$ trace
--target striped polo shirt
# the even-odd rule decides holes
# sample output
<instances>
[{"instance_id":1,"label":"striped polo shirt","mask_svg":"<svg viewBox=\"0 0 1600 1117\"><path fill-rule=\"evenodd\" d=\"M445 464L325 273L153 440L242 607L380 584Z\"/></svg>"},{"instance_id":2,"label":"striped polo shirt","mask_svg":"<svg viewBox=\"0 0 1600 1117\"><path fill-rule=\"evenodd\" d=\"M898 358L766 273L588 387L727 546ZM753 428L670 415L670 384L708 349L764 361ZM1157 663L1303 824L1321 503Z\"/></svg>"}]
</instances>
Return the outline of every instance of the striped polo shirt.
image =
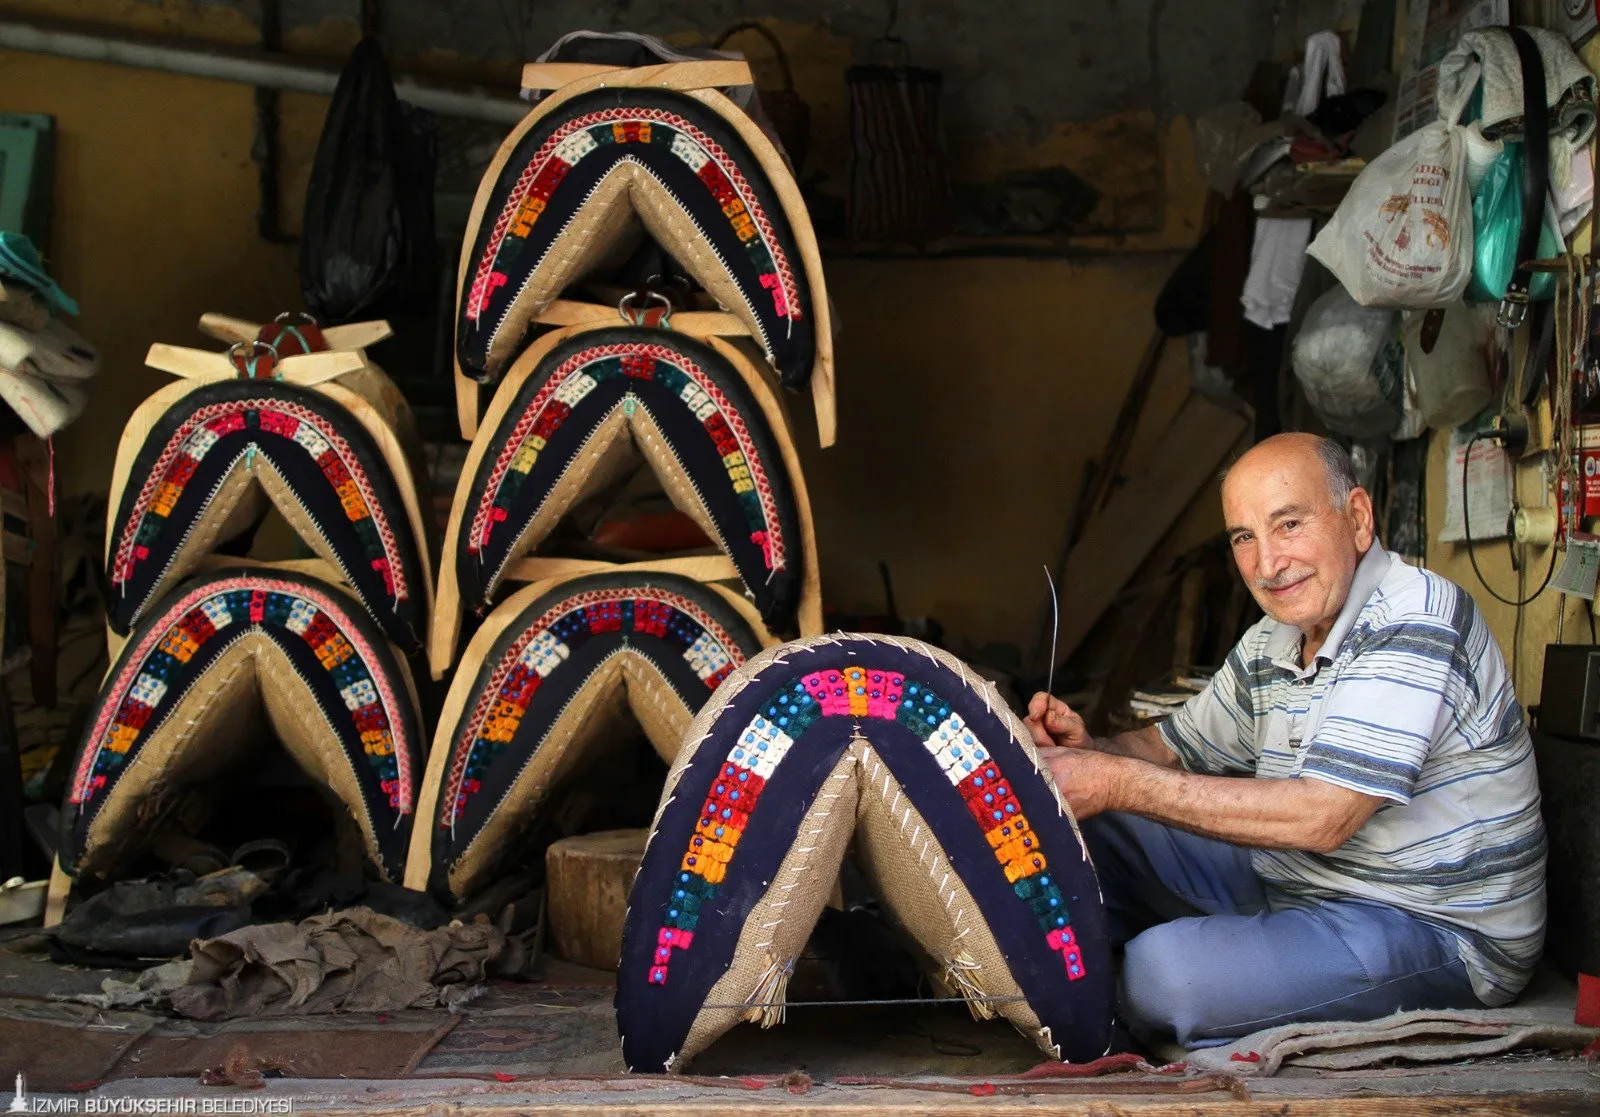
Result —
<instances>
[{"instance_id":1,"label":"striped polo shirt","mask_svg":"<svg viewBox=\"0 0 1600 1117\"><path fill-rule=\"evenodd\" d=\"M1489 1006L1507 1003L1525 986L1542 950L1546 910L1544 880L1546 844L1531 740L1503 658L1471 596L1436 573L1414 568L1375 543L1359 563L1348 599L1310 667L1300 667L1301 630L1266 618L1248 630L1208 686L1159 727L1188 771L1276 779L1305 775L1385 800L1356 834L1332 854L1256 848L1251 862L1268 887L1273 908L1303 905L1321 899L1356 898L1399 907L1454 934L1478 997Z\"/></svg>"}]
</instances>

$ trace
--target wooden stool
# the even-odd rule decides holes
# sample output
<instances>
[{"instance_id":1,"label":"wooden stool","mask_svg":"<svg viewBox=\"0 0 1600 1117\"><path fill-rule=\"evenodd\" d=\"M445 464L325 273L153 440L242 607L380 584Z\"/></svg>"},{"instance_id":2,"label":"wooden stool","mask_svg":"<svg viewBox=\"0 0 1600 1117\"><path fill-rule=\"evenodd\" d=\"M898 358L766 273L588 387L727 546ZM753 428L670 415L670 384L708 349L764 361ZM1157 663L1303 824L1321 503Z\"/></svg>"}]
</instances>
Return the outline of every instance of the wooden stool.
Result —
<instances>
[{"instance_id":1,"label":"wooden stool","mask_svg":"<svg viewBox=\"0 0 1600 1117\"><path fill-rule=\"evenodd\" d=\"M649 837L647 828L605 831L562 839L549 845L545 858L549 928L554 952L567 961L614 972L618 967L629 894Z\"/></svg>"}]
</instances>

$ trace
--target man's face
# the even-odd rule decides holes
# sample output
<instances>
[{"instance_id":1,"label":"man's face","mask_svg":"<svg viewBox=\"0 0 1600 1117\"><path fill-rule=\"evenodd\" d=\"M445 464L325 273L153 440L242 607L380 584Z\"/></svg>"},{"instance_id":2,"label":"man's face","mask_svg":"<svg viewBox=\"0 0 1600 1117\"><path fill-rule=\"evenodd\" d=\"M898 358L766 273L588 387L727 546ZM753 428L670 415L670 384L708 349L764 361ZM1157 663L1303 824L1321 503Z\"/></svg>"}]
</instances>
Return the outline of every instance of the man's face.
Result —
<instances>
[{"instance_id":1,"label":"man's face","mask_svg":"<svg viewBox=\"0 0 1600 1117\"><path fill-rule=\"evenodd\" d=\"M1222 489L1224 514L1236 563L1257 602L1271 618L1309 632L1326 632L1347 598L1357 564L1373 540L1371 500L1366 491L1356 488L1343 508L1334 507L1325 468L1315 452L1299 446L1284 448L1263 445L1245 456L1229 474Z\"/></svg>"}]
</instances>

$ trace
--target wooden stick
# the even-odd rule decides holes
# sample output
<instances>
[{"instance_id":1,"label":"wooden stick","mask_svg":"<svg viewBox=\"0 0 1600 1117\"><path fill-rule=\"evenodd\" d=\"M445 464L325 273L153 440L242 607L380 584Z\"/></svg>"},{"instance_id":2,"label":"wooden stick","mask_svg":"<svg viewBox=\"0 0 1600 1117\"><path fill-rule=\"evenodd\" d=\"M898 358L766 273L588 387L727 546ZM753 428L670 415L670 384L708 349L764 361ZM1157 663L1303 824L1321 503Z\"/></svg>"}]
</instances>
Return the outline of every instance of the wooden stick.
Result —
<instances>
[{"instance_id":1,"label":"wooden stick","mask_svg":"<svg viewBox=\"0 0 1600 1117\"><path fill-rule=\"evenodd\" d=\"M1152 335L1141 358L1098 462L1093 464L1086 478L1052 571L1059 596L1066 597L1068 589L1063 580L1070 554L1086 526L1101 510L1109 499L1149 396L1166 342L1166 335L1158 329ZM1060 662L1067 654L1047 644L1055 613L1048 598L1042 606L1034 662L1040 666L1040 673Z\"/></svg>"},{"instance_id":2,"label":"wooden stick","mask_svg":"<svg viewBox=\"0 0 1600 1117\"><path fill-rule=\"evenodd\" d=\"M521 88L536 91L560 89L574 83L597 83L602 86L637 88L665 88L684 91L754 84L748 61L733 59L709 59L663 63L636 67L622 67L591 63L535 62L524 64L521 76Z\"/></svg>"},{"instance_id":3,"label":"wooden stick","mask_svg":"<svg viewBox=\"0 0 1600 1117\"><path fill-rule=\"evenodd\" d=\"M321 332L330 349L335 350L367 348L393 336L393 331L387 320L375 320L323 328ZM200 331L217 340L232 343L254 341L263 326L240 318L208 311L200 317L199 325Z\"/></svg>"},{"instance_id":4,"label":"wooden stick","mask_svg":"<svg viewBox=\"0 0 1600 1117\"><path fill-rule=\"evenodd\" d=\"M1161 437L1159 448L1148 465L1113 497L1102 514L1087 526L1077 546L1071 550L1060 584L1070 588L1063 612L1059 656L1064 660L1072 654L1170 527L1212 477L1212 471L1251 429L1244 416L1192 394Z\"/></svg>"}]
</instances>

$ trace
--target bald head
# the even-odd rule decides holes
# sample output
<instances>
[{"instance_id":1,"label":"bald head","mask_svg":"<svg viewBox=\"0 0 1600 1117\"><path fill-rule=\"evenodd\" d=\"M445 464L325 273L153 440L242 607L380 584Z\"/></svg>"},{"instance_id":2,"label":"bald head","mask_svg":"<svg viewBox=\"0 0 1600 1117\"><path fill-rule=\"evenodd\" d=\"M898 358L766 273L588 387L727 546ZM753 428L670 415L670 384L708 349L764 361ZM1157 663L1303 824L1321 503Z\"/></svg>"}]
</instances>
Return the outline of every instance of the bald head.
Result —
<instances>
[{"instance_id":1,"label":"bald head","mask_svg":"<svg viewBox=\"0 0 1600 1117\"><path fill-rule=\"evenodd\" d=\"M1237 566L1267 615L1301 629L1313 649L1334 622L1348 595L1356 567L1374 541L1372 503L1367 493L1356 485L1348 454L1337 443L1307 433L1278 434L1249 449L1224 476L1222 491L1224 517Z\"/></svg>"},{"instance_id":2,"label":"bald head","mask_svg":"<svg viewBox=\"0 0 1600 1117\"><path fill-rule=\"evenodd\" d=\"M1311 469L1318 464L1325 475L1331 503L1341 508L1358 485L1350 453L1339 443L1333 439L1306 433L1295 432L1275 435L1253 446L1232 465L1221 471L1220 480L1225 491L1229 477L1239 470L1288 464L1297 469Z\"/></svg>"}]
</instances>

